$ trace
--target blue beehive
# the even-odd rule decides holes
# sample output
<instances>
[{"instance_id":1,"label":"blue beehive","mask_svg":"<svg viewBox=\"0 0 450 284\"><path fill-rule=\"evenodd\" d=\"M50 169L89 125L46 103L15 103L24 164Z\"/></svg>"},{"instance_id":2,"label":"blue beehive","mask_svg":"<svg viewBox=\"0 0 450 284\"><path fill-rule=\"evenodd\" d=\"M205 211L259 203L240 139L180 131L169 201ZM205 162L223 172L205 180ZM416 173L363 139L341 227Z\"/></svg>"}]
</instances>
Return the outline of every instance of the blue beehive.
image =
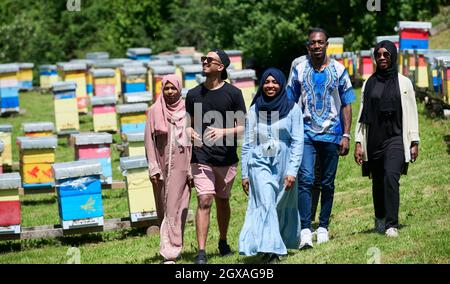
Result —
<instances>
[{"instance_id":1,"label":"blue beehive","mask_svg":"<svg viewBox=\"0 0 450 284\"><path fill-rule=\"evenodd\" d=\"M127 65L121 69L122 73L122 87L123 93L142 92L146 92L146 81L147 69L143 66L131 66Z\"/></svg>"},{"instance_id":2,"label":"blue beehive","mask_svg":"<svg viewBox=\"0 0 450 284\"><path fill-rule=\"evenodd\" d=\"M116 108L117 113L119 114L120 128L122 134L133 133L137 133L144 132L145 130L146 116L146 112L149 106L145 103L135 103L131 104L127 104L119 105Z\"/></svg>"},{"instance_id":3,"label":"blue beehive","mask_svg":"<svg viewBox=\"0 0 450 284\"><path fill-rule=\"evenodd\" d=\"M19 83L18 79L19 65L15 64L0 64L0 114L11 112L19 112Z\"/></svg>"},{"instance_id":4,"label":"blue beehive","mask_svg":"<svg viewBox=\"0 0 450 284\"><path fill-rule=\"evenodd\" d=\"M100 162L93 160L82 160L78 161L65 163L58 163L53 165L53 171L56 181L56 187L60 220L64 230L87 227L103 226L103 214L104 216L102 201L100 176L102 173L102 168Z\"/></svg>"},{"instance_id":5,"label":"blue beehive","mask_svg":"<svg viewBox=\"0 0 450 284\"><path fill-rule=\"evenodd\" d=\"M151 60L151 58L152 50L149 48L129 48L127 51L127 57L134 60L147 61Z\"/></svg>"}]
</instances>

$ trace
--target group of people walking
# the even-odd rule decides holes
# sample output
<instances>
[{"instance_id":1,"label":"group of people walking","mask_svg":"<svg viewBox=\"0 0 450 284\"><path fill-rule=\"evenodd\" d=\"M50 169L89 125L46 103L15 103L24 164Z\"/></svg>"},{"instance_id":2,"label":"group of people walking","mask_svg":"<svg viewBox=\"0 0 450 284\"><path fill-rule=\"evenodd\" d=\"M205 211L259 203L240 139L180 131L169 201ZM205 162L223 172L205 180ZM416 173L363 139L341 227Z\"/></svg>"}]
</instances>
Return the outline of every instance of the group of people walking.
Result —
<instances>
[{"instance_id":1,"label":"group of people walking","mask_svg":"<svg viewBox=\"0 0 450 284\"><path fill-rule=\"evenodd\" d=\"M164 77L162 85L163 93L150 108L145 131L146 154L149 166L149 176L153 186L160 223L160 251L165 263L174 263L182 251L184 230L192 187L197 191L196 233L199 251L194 261L197 265L207 263L206 247L212 203L216 202L217 218L219 232L218 249L221 256L233 254L226 238L231 214L230 198L239 160L237 151L238 139L243 136L241 158L243 192L248 195L247 210L238 245L239 254L248 256L261 255L264 263L278 262L288 249L301 249L312 248L314 234L318 245L329 241L329 226L335 188L334 184L339 158L349 153L351 134L352 102L356 99L349 76L344 66L326 55L328 35L323 29L315 28L309 30L307 45L308 56L294 60L288 81L281 70L269 68L263 74L256 94L247 113L241 90L225 82L230 59L224 51L216 48L201 58L206 81L189 91L184 101L181 96L181 80L174 75ZM389 237L398 237L399 187L400 174L406 173L408 163L417 159L419 138L417 111L413 86L407 78L397 72L397 50L394 44L383 40L375 46L376 71L363 85L360 110L355 131L355 162L362 166L363 175L371 176L375 211L375 229ZM311 220L312 191L316 178L321 188L321 206L318 228L314 231ZM319 175L315 176L316 162L319 166Z\"/></svg>"}]
</instances>

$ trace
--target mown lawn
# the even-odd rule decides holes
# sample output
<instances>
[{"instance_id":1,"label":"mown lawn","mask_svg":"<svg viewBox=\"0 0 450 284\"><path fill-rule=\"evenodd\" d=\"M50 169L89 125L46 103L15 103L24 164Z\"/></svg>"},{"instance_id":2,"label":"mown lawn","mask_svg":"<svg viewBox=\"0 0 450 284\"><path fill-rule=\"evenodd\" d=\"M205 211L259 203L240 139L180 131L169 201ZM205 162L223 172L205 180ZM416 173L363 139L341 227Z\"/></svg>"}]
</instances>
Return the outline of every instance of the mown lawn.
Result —
<instances>
[{"instance_id":1,"label":"mown lawn","mask_svg":"<svg viewBox=\"0 0 450 284\"><path fill-rule=\"evenodd\" d=\"M352 155L341 158L336 181L336 193L330 229L331 241L307 251L290 251L288 256L282 259L282 263L366 263L373 256L372 251L376 250L380 252L381 263L449 263L450 253L450 120L427 118L423 105L419 105L421 139L419 160L410 166L409 175L401 178L400 238L396 239L389 239L373 232L373 210L371 194L371 181L360 176L360 168L354 163ZM65 263L69 260L68 249L72 247L79 248L81 253L81 263L160 263L162 260L158 254L159 248L159 236L147 236L142 230L128 229L115 232L109 232L52 239L41 239L21 241L0 241L0 263ZM59 223L55 196L51 194L22 196L22 226L33 226ZM21 107L27 110L25 115L14 118L0 118L1 123L12 123L15 128L14 139L20 132L20 124L24 121L53 121L53 108L51 95L42 95L35 93L21 94ZM239 233L243 223L246 207L246 197L240 187L240 175L234 185L231 201L232 215L229 233L229 242L234 250L237 250ZM256 263L259 259L240 256L236 253L232 256L224 258L219 257L217 249L218 233L217 223L213 212L207 248L209 263ZM129 214L125 189L104 190L105 218L125 217ZM179 263L192 263L197 248L194 223L188 223L185 234L185 247ZM66 140L60 139L57 151L57 161L73 161L73 149L66 146ZM113 172L115 181L122 178L118 170L118 152L113 150ZM89 130L92 125L91 119L87 116L83 116L81 125L83 130ZM191 198L191 210L196 208L195 192ZM359 108L359 103L355 103L353 112L354 120ZM115 135L115 141L120 141L119 136ZM14 157L17 162L17 148Z\"/></svg>"}]
</instances>

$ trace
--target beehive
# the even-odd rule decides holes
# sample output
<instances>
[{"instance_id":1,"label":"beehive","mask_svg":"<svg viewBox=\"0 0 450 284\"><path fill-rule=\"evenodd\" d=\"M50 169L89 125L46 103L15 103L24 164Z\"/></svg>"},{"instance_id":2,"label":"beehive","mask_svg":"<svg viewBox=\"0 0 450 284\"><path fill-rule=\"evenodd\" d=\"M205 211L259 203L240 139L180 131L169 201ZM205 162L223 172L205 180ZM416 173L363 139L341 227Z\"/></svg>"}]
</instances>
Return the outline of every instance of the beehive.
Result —
<instances>
[{"instance_id":1,"label":"beehive","mask_svg":"<svg viewBox=\"0 0 450 284\"><path fill-rule=\"evenodd\" d=\"M12 167L12 132L13 126L10 124L4 124L0 125L0 139L3 143L3 147L4 147L2 155L2 160L1 165L4 166Z\"/></svg>"},{"instance_id":2,"label":"beehive","mask_svg":"<svg viewBox=\"0 0 450 284\"><path fill-rule=\"evenodd\" d=\"M19 66L16 64L0 64L0 115L7 113L12 113L19 112L19 80L18 82Z\"/></svg>"},{"instance_id":3,"label":"beehive","mask_svg":"<svg viewBox=\"0 0 450 284\"><path fill-rule=\"evenodd\" d=\"M54 123L52 122L31 122L27 123L22 123L22 129L26 137L27 136L49 136L53 135L55 128Z\"/></svg>"},{"instance_id":4,"label":"beehive","mask_svg":"<svg viewBox=\"0 0 450 284\"><path fill-rule=\"evenodd\" d=\"M147 61L151 60L152 50L149 48L129 48L127 51L127 57L133 60L146 61Z\"/></svg>"},{"instance_id":5,"label":"beehive","mask_svg":"<svg viewBox=\"0 0 450 284\"><path fill-rule=\"evenodd\" d=\"M101 96L112 97L116 98L117 93L115 89L116 85L116 74L114 69L109 69L103 68L105 69L94 69L90 71L90 73L93 79L94 96Z\"/></svg>"},{"instance_id":6,"label":"beehive","mask_svg":"<svg viewBox=\"0 0 450 284\"><path fill-rule=\"evenodd\" d=\"M147 90L146 86L146 82L147 72L146 68L141 66L133 66L129 67L121 67L122 83L122 89L123 93L141 92L145 92Z\"/></svg>"},{"instance_id":7,"label":"beehive","mask_svg":"<svg viewBox=\"0 0 450 284\"><path fill-rule=\"evenodd\" d=\"M87 83L88 85L87 66L85 63L76 63L70 62L72 63L64 63L59 65L58 68L60 68L62 73L62 81L69 82L74 82L76 85L76 95L78 110L79 113L88 113L88 90Z\"/></svg>"},{"instance_id":8,"label":"beehive","mask_svg":"<svg viewBox=\"0 0 450 284\"><path fill-rule=\"evenodd\" d=\"M399 21L397 27L399 31L400 41L400 50L409 49L428 49L429 39L429 33L432 27L431 22L425 22L403 21Z\"/></svg>"},{"instance_id":9,"label":"beehive","mask_svg":"<svg viewBox=\"0 0 450 284\"><path fill-rule=\"evenodd\" d=\"M137 133L128 133L124 135L125 149L125 156L144 156L146 155L144 142L144 132L139 132Z\"/></svg>"},{"instance_id":10,"label":"beehive","mask_svg":"<svg viewBox=\"0 0 450 284\"><path fill-rule=\"evenodd\" d=\"M18 77L19 83L19 89L28 90L32 88L33 86L33 72L34 64L32 63L18 63L19 67Z\"/></svg>"},{"instance_id":11,"label":"beehive","mask_svg":"<svg viewBox=\"0 0 450 284\"><path fill-rule=\"evenodd\" d=\"M93 160L82 160L73 162L53 164L53 171L56 181L56 188L60 221L64 230L92 227L103 226L104 222L103 217L102 191L100 177L102 173L102 167L99 161Z\"/></svg>"},{"instance_id":12,"label":"beehive","mask_svg":"<svg viewBox=\"0 0 450 284\"><path fill-rule=\"evenodd\" d=\"M190 65L194 64L194 62L193 58L189 56L188 57L182 56L184 57L174 57L173 59L169 60L168 59L169 64L175 67L175 74L181 78L182 78L183 74L181 67L183 65Z\"/></svg>"},{"instance_id":13,"label":"beehive","mask_svg":"<svg viewBox=\"0 0 450 284\"><path fill-rule=\"evenodd\" d=\"M109 53L107 52L100 51L98 52L90 52L86 53L86 59L91 60L105 60L109 59Z\"/></svg>"},{"instance_id":14,"label":"beehive","mask_svg":"<svg viewBox=\"0 0 450 284\"><path fill-rule=\"evenodd\" d=\"M144 132L145 128L146 118L146 112L148 109L148 105L145 103L139 103L135 104L131 104L117 105L116 109L119 116L120 128L122 134L134 133L139 132Z\"/></svg>"},{"instance_id":15,"label":"beehive","mask_svg":"<svg viewBox=\"0 0 450 284\"><path fill-rule=\"evenodd\" d=\"M196 64L192 65L183 65L180 67L182 71L183 87L187 89L191 89L197 86L196 77L196 75L202 74L203 70L203 68L201 64Z\"/></svg>"},{"instance_id":16,"label":"beehive","mask_svg":"<svg viewBox=\"0 0 450 284\"><path fill-rule=\"evenodd\" d=\"M123 99L123 103L126 104L141 103L145 103L150 104L150 103L152 100L152 94L149 92L138 92L136 93L128 93L124 94Z\"/></svg>"},{"instance_id":17,"label":"beehive","mask_svg":"<svg viewBox=\"0 0 450 284\"><path fill-rule=\"evenodd\" d=\"M119 59L102 60L94 62L94 67L97 68L109 68L114 69L115 75L115 82L116 100L117 102L122 92L122 83L121 68L125 63L131 61L128 59L121 59L117 58Z\"/></svg>"},{"instance_id":18,"label":"beehive","mask_svg":"<svg viewBox=\"0 0 450 284\"><path fill-rule=\"evenodd\" d=\"M57 146L57 136L48 136L36 137L22 136L17 138L17 142L20 154L20 170L24 189L25 188L35 188L50 187L54 185L54 178L51 169L52 164L55 162L55 150Z\"/></svg>"},{"instance_id":19,"label":"beehive","mask_svg":"<svg viewBox=\"0 0 450 284\"><path fill-rule=\"evenodd\" d=\"M385 36L377 36L376 39L376 43L378 43L385 40L392 41L390 42L394 43L397 48L398 51L399 47L399 39L400 39L399 35L387 35Z\"/></svg>"},{"instance_id":20,"label":"beehive","mask_svg":"<svg viewBox=\"0 0 450 284\"><path fill-rule=\"evenodd\" d=\"M112 135L108 133L102 133L87 132L83 133L73 134L72 136L75 146L75 160L85 160L94 159L100 162L102 166L102 170L103 174L102 181L107 184L112 184L112 175L111 156L111 152L110 145L112 142Z\"/></svg>"},{"instance_id":21,"label":"beehive","mask_svg":"<svg viewBox=\"0 0 450 284\"><path fill-rule=\"evenodd\" d=\"M443 57L439 62L439 68L442 78L442 91L443 89L442 96L445 103L450 104L450 57Z\"/></svg>"},{"instance_id":22,"label":"beehive","mask_svg":"<svg viewBox=\"0 0 450 284\"><path fill-rule=\"evenodd\" d=\"M360 77L364 80L366 80L373 74L374 70L372 55L371 51L369 50L363 50L359 52L359 73Z\"/></svg>"},{"instance_id":23,"label":"beehive","mask_svg":"<svg viewBox=\"0 0 450 284\"><path fill-rule=\"evenodd\" d=\"M255 70L250 69L246 69L242 70L229 72L229 77L231 84L240 89L241 89L247 109L249 109L254 96L256 92L256 86L255 82L256 78L256 74Z\"/></svg>"},{"instance_id":24,"label":"beehive","mask_svg":"<svg viewBox=\"0 0 450 284\"><path fill-rule=\"evenodd\" d=\"M40 73L40 87L46 89L50 89L54 83L58 82L58 74L56 65L42 65L39 67Z\"/></svg>"},{"instance_id":25,"label":"beehive","mask_svg":"<svg viewBox=\"0 0 450 284\"><path fill-rule=\"evenodd\" d=\"M120 159L120 164L122 173L125 177L128 196L129 211L132 222L147 220L157 219L157 215L153 188L148 175L148 164L145 156L138 156L134 157L125 157Z\"/></svg>"},{"instance_id":26,"label":"beehive","mask_svg":"<svg viewBox=\"0 0 450 284\"><path fill-rule=\"evenodd\" d=\"M117 101L114 94L111 96L94 97L91 99L93 118L93 126L95 132L100 132L107 131L115 132L118 130L117 123L117 118L115 105Z\"/></svg>"},{"instance_id":27,"label":"beehive","mask_svg":"<svg viewBox=\"0 0 450 284\"><path fill-rule=\"evenodd\" d=\"M0 174L0 235L5 234L19 234L21 230L21 206L19 196L19 189L21 185L21 178L19 173L10 173L6 174Z\"/></svg>"},{"instance_id":28,"label":"beehive","mask_svg":"<svg viewBox=\"0 0 450 284\"><path fill-rule=\"evenodd\" d=\"M54 102L55 122L56 126L56 130L58 134L62 134L68 132L75 132L79 130L79 121L78 106L76 94L76 83L72 82L58 82L53 85Z\"/></svg>"},{"instance_id":29,"label":"beehive","mask_svg":"<svg viewBox=\"0 0 450 284\"><path fill-rule=\"evenodd\" d=\"M329 39L328 37L328 42L327 55L338 54L342 54L344 51L344 38L342 37L330 37Z\"/></svg>"},{"instance_id":30,"label":"beehive","mask_svg":"<svg viewBox=\"0 0 450 284\"><path fill-rule=\"evenodd\" d=\"M243 57L243 52L239 50L225 50L225 54L226 52L229 57L230 61L230 66L233 66L233 69L236 70L242 70L243 68L243 60L242 55Z\"/></svg>"}]
</instances>

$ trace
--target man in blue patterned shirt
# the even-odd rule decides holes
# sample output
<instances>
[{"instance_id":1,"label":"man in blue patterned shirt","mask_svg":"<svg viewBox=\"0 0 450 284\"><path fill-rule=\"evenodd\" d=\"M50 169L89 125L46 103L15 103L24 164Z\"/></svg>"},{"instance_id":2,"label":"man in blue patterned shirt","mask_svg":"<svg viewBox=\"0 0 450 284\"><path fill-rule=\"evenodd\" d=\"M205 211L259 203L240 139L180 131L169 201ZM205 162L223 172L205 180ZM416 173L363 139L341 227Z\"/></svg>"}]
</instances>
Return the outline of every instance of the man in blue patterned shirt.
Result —
<instances>
[{"instance_id":1,"label":"man in blue patterned shirt","mask_svg":"<svg viewBox=\"0 0 450 284\"><path fill-rule=\"evenodd\" d=\"M297 64L293 64L290 79L288 83L288 95L301 106L303 113L305 137L303 159L298 175L299 203L299 210L301 221L301 238L300 249L313 248L312 237L311 214L311 193L314 182L314 168L316 155L319 160L321 169L321 210L319 220L319 227L317 231L317 244L328 242L328 227L333 203L334 191L334 183L339 157L347 155L349 151L349 144L352 112L351 105L355 98L349 75L343 65L327 56L326 52L328 45L328 35L325 30L318 28L311 28L308 33L307 49L309 55L306 60L297 60Z\"/></svg>"}]
</instances>

